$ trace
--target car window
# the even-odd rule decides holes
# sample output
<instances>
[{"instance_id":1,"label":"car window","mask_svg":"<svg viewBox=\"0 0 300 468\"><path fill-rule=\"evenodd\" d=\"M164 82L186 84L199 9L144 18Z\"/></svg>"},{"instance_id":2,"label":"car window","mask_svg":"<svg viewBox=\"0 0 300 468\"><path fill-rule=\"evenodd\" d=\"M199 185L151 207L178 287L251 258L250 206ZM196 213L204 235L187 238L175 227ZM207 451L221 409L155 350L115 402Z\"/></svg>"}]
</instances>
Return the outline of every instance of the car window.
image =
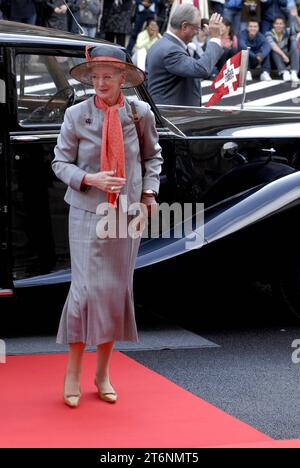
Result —
<instances>
[{"instance_id":1,"label":"car window","mask_svg":"<svg viewBox=\"0 0 300 468\"><path fill-rule=\"evenodd\" d=\"M60 56L49 55L17 54L16 59L17 99L18 122L22 126L45 126L61 124L63 120L65 110L72 105L85 99L94 94L94 90L92 86L84 85L78 82L71 77L69 72L72 67L85 60L84 58ZM133 98L138 99L137 93L135 89L124 90L124 94Z\"/></svg>"}]
</instances>

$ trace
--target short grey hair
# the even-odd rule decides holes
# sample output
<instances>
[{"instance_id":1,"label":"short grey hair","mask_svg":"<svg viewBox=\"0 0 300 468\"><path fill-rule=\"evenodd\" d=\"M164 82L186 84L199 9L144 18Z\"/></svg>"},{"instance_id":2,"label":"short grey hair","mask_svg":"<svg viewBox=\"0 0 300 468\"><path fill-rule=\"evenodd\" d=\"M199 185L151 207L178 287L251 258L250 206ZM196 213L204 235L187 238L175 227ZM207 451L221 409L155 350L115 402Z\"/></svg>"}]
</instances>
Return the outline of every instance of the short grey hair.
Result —
<instances>
[{"instance_id":1,"label":"short grey hair","mask_svg":"<svg viewBox=\"0 0 300 468\"><path fill-rule=\"evenodd\" d=\"M170 19L170 26L174 29L180 30L178 29L180 29L183 22L192 23L193 23L196 17L199 13L199 11L197 8L190 4L184 4L182 5L178 5L175 9Z\"/></svg>"}]
</instances>

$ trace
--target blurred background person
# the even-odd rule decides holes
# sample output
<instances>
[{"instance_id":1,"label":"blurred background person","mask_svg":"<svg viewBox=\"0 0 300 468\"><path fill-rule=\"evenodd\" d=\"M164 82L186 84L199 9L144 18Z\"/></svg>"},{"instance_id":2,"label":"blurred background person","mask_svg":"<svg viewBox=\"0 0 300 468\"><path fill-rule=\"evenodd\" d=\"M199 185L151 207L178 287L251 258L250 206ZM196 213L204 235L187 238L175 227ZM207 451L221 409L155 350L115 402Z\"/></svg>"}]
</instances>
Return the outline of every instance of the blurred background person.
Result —
<instances>
[{"instance_id":1,"label":"blurred background person","mask_svg":"<svg viewBox=\"0 0 300 468\"><path fill-rule=\"evenodd\" d=\"M145 69L146 56L148 51L155 42L162 37L159 32L158 23L154 20L151 19L147 21L146 27L143 31L139 33L133 52L134 53L132 59L133 63L144 71Z\"/></svg>"},{"instance_id":2,"label":"blurred background person","mask_svg":"<svg viewBox=\"0 0 300 468\"><path fill-rule=\"evenodd\" d=\"M250 20L246 30L241 31L238 37L238 45L239 49L246 50L249 46L249 59L247 77L248 81L252 80L252 75L250 70L256 68L260 68L260 80L265 81L271 81L272 79L270 75L271 68L270 55L271 47L265 36L259 32L259 25L258 21L254 20Z\"/></svg>"},{"instance_id":3,"label":"blurred background person","mask_svg":"<svg viewBox=\"0 0 300 468\"><path fill-rule=\"evenodd\" d=\"M100 11L100 5L99 0L80 0L80 24L84 31L86 36L93 38L96 36L97 22L98 24L98 18Z\"/></svg>"},{"instance_id":4,"label":"blurred background person","mask_svg":"<svg viewBox=\"0 0 300 468\"><path fill-rule=\"evenodd\" d=\"M223 49L223 54L219 61L218 61L216 66L219 71L229 58L235 55L238 51L238 40L232 29L232 26L230 21L226 19L223 19L223 23L221 27L221 46Z\"/></svg>"},{"instance_id":5,"label":"blurred background person","mask_svg":"<svg viewBox=\"0 0 300 468\"><path fill-rule=\"evenodd\" d=\"M290 37L291 47L298 48L297 43L297 38L299 33L300 25L300 19L299 15L300 11L300 0L294 1L296 0L288 0L289 16L289 23L288 23L290 30Z\"/></svg>"},{"instance_id":6,"label":"blurred background person","mask_svg":"<svg viewBox=\"0 0 300 468\"><path fill-rule=\"evenodd\" d=\"M162 34L167 30L171 11L173 2L175 0L162 0L162 1L158 3L157 10L157 21L159 28L161 34ZM164 7L163 7L159 5L164 5Z\"/></svg>"},{"instance_id":7,"label":"blurred background person","mask_svg":"<svg viewBox=\"0 0 300 468\"><path fill-rule=\"evenodd\" d=\"M10 19L10 14L11 4L10 0L0 0L2 15L3 13L3 19L8 20Z\"/></svg>"},{"instance_id":8,"label":"blurred background person","mask_svg":"<svg viewBox=\"0 0 300 468\"><path fill-rule=\"evenodd\" d=\"M224 13L224 8L225 0L211 0L210 3L211 12L214 13L219 13L222 17Z\"/></svg>"},{"instance_id":9,"label":"blurred background person","mask_svg":"<svg viewBox=\"0 0 300 468\"><path fill-rule=\"evenodd\" d=\"M268 31L272 29L274 20L276 17L283 16L287 21L289 13L288 8L288 4L287 0L261 0L261 19L260 30L263 35Z\"/></svg>"},{"instance_id":10,"label":"blurred background person","mask_svg":"<svg viewBox=\"0 0 300 468\"><path fill-rule=\"evenodd\" d=\"M261 7L260 0L244 0L241 13L241 18L240 31L246 29L247 29L247 24L250 19L255 20L259 22L260 24L261 20Z\"/></svg>"},{"instance_id":11,"label":"blurred background person","mask_svg":"<svg viewBox=\"0 0 300 468\"><path fill-rule=\"evenodd\" d=\"M37 13L35 3L33 0L10 0L10 20L34 25L37 19Z\"/></svg>"},{"instance_id":12,"label":"blurred background person","mask_svg":"<svg viewBox=\"0 0 300 468\"><path fill-rule=\"evenodd\" d=\"M128 52L131 54L136 41L138 35L141 31L146 21L151 19L156 20L156 12L158 0L135 0L135 18L133 30L127 47Z\"/></svg>"},{"instance_id":13,"label":"blurred background person","mask_svg":"<svg viewBox=\"0 0 300 468\"><path fill-rule=\"evenodd\" d=\"M100 29L101 37L103 37L107 40L113 43L115 42L125 47L126 43L126 36L131 34L132 26L131 20L132 14L133 5L132 0L104 0L103 5L102 17L100 24Z\"/></svg>"},{"instance_id":14,"label":"blurred background person","mask_svg":"<svg viewBox=\"0 0 300 468\"><path fill-rule=\"evenodd\" d=\"M284 81L291 81L298 82L299 62L299 51L296 46L296 45L291 39L290 29L286 27L285 18L279 17L274 19L273 28L266 33L266 38L272 48L271 55L279 74Z\"/></svg>"},{"instance_id":15,"label":"blurred background person","mask_svg":"<svg viewBox=\"0 0 300 468\"><path fill-rule=\"evenodd\" d=\"M4 19L4 14L3 16L2 7L1 9L2 5L2 0L0 0L0 20Z\"/></svg>"},{"instance_id":16,"label":"blurred background person","mask_svg":"<svg viewBox=\"0 0 300 468\"><path fill-rule=\"evenodd\" d=\"M223 12L224 19L226 19L231 22L233 31L238 35L240 31L241 15L243 3L243 0L225 0L224 9L224 14Z\"/></svg>"},{"instance_id":17,"label":"blurred background person","mask_svg":"<svg viewBox=\"0 0 300 468\"><path fill-rule=\"evenodd\" d=\"M45 26L55 29L61 30L68 31L67 12L67 7L63 1L64 0L47 0L45 3L46 7Z\"/></svg>"},{"instance_id":18,"label":"blurred background person","mask_svg":"<svg viewBox=\"0 0 300 468\"><path fill-rule=\"evenodd\" d=\"M289 14L288 21L287 23L291 30L291 34L293 34L297 35L298 31L298 26L300 23L299 12L300 14L300 0L294 1L296 0L288 0L288 8Z\"/></svg>"},{"instance_id":19,"label":"blurred background person","mask_svg":"<svg viewBox=\"0 0 300 468\"><path fill-rule=\"evenodd\" d=\"M156 10L156 19L159 29L160 32L162 32L162 28L163 28L167 18L168 18L169 14L169 10L172 3L172 1L166 0L158 0Z\"/></svg>"},{"instance_id":20,"label":"blurred background person","mask_svg":"<svg viewBox=\"0 0 300 468\"><path fill-rule=\"evenodd\" d=\"M36 22L35 24L39 26L45 26L45 19L48 14L49 10L48 6L46 4L45 0L35 0L35 4L37 17Z\"/></svg>"},{"instance_id":21,"label":"blurred background person","mask_svg":"<svg viewBox=\"0 0 300 468\"><path fill-rule=\"evenodd\" d=\"M68 30L73 33L76 34L80 33L79 29L76 23L76 20L79 24L80 22L80 4L81 0L68 0L68 5L72 13L72 15L69 10L67 13L68 26Z\"/></svg>"},{"instance_id":22,"label":"blurred background person","mask_svg":"<svg viewBox=\"0 0 300 468\"><path fill-rule=\"evenodd\" d=\"M221 38L220 36L221 42L221 46L225 49L230 49L232 48L237 49L238 45L238 41L237 37L232 28L232 25L230 21L224 18L223 21L221 28Z\"/></svg>"}]
</instances>

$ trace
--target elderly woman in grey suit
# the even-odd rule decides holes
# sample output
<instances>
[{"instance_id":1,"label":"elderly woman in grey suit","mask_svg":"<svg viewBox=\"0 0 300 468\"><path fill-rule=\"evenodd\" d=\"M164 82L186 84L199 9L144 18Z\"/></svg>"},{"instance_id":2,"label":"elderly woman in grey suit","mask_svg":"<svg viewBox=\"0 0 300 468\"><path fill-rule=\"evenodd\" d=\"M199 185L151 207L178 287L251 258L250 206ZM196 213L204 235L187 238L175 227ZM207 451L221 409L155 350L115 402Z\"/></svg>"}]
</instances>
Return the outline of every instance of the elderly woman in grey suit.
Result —
<instances>
[{"instance_id":1,"label":"elderly woman in grey suit","mask_svg":"<svg viewBox=\"0 0 300 468\"><path fill-rule=\"evenodd\" d=\"M126 236L120 219L126 219L127 228L135 217L129 209L135 203L141 208L138 226L143 225L143 216L155 211L162 160L154 116L148 104L140 101L135 102L143 144L141 149L130 103L122 94L121 88L137 86L144 81L144 73L127 62L125 53L115 46L101 45L87 50L87 61L75 66L70 72L72 77L85 84L93 84L96 95L79 104L67 109L55 150L55 157L52 164L55 175L69 186L64 199L70 205L69 216L69 236L72 276L71 286L62 313L57 336L57 343L69 345L69 357L64 383L64 402L71 407L78 406L81 394L80 386L81 364L85 345L97 345L97 363L95 382L100 399L113 403L117 400L117 394L110 381L109 367L114 341L138 341L138 337L135 319L132 287L133 273L141 235L132 235L129 228ZM106 219L116 221L117 235L104 236L98 224ZM143 153L144 171L141 166L141 152ZM128 214L122 217L120 212Z\"/></svg>"}]
</instances>

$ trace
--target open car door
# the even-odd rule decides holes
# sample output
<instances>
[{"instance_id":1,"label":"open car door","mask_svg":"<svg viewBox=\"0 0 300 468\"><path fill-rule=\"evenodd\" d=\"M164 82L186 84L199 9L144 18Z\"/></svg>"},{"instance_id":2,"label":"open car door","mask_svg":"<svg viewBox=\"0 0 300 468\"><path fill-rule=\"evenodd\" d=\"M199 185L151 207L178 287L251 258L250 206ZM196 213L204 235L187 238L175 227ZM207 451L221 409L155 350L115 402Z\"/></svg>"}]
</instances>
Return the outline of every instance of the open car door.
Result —
<instances>
[{"instance_id":1,"label":"open car door","mask_svg":"<svg viewBox=\"0 0 300 468\"><path fill-rule=\"evenodd\" d=\"M10 147L9 142L9 124L6 81L5 78L6 73L5 66L6 61L4 55L5 52L3 48L0 48L0 123L1 121L0 130L0 301L2 296L11 296L13 293L12 285L11 254L10 229L10 214L9 191L9 151Z\"/></svg>"}]
</instances>

